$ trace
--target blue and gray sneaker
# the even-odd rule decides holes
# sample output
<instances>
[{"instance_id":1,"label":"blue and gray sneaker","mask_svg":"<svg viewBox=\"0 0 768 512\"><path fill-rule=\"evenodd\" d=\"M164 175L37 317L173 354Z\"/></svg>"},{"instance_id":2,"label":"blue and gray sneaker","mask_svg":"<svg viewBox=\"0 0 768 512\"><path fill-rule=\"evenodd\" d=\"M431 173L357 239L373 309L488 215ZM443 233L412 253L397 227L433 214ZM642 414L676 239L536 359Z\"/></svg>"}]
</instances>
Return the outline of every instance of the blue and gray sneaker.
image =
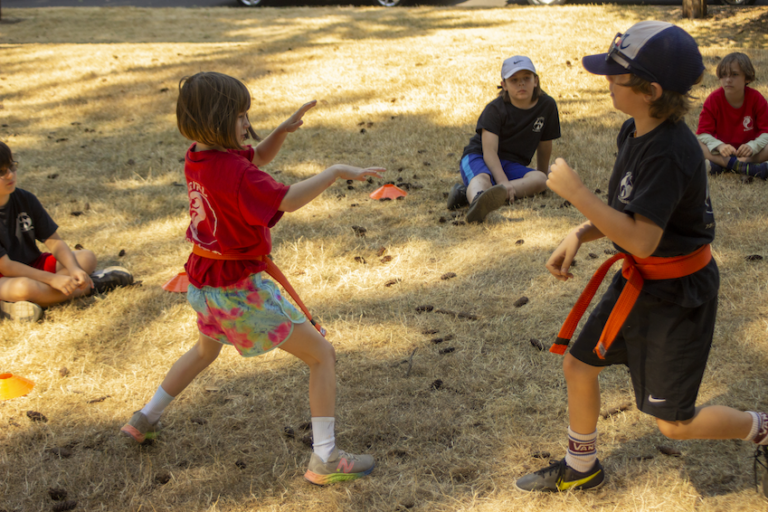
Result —
<instances>
[{"instance_id":1,"label":"blue and gray sneaker","mask_svg":"<svg viewBox=\"0 0 768 512\"><path fill-rule=\"evenodd\" d=\"M517 489L528 492L538 491L545 492L555 492L571 490L581 490L596 489L604 483L605 478L603 468L597 459L592 469L584 473L575 471L566 464L565 458L547 467L525 476L516 481Z\"/></svg>"}]
</instances>

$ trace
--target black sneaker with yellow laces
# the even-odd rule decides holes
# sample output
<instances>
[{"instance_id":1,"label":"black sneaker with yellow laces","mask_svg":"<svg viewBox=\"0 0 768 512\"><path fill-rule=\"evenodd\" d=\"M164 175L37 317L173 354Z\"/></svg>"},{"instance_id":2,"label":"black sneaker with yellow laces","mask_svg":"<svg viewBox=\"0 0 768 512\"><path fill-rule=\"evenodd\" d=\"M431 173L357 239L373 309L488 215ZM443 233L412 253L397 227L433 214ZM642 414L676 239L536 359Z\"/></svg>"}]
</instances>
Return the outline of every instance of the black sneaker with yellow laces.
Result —
<instances>
[{"instance_id":1,"label":"black sneaker with yellow laces","mask_svg":"<svg viewBox=\"0 0 768 512\"><path fill-rule=\"evenodd\" d=\"M546 492L555 492L571 490L585 490L599 488L605 481L604 470L598 459L589 471L583 473L576 471L568 466L563 458L547 467L525 476L516 481L516 486L519 490L529 492L537 491Z\"/></svg>"}]
</instances>

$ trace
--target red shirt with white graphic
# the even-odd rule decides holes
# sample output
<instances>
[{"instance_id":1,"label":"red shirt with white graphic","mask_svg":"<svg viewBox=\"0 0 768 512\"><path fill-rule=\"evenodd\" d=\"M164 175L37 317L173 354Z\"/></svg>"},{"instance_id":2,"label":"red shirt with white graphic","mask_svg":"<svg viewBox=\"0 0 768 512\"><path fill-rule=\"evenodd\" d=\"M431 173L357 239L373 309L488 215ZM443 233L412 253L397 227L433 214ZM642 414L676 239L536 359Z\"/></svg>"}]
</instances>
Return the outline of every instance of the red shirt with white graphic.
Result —
<instances>
[{"instance_id":1,"label":"red shirt with white graphic","mask_svg":"<svg viewBox=\"0 0 768 512\"><path fill-rule=\"evenodd\" d=\"M728 104L723 87L719 88L709 95L705 101L699 120L697 135L704 133L711 135L717 139L736 148L755 139L764 133L768 133L768 104L762 94L747 86L744 91L744 101L741 107L737 109Z\"/></svg>"},{"instance_id":2,"label":"red shirt with white graphic","mask_svg":"<svg viewBox=\"0 0 768 512\"><path fill-rule=\"evenodd\" d=\"M230 150L226 152L212 150L195 152L193 143L187 151L185 162L185 175L188 189L191 222L186 234L186 239L210 251L225 254L248 254L269 255L272 246L269 228L273 227L284 213L277 209L288 190L288 186L277 182L268 174L258 169L252 162L255 150L248 145L244 151ZM185 266L191 284L199 289L204 286L221 287L232 285L251 274L263 271L266 265L260 261L246 260L215 260L191 254Z\"/></svg>"}]
</instances>

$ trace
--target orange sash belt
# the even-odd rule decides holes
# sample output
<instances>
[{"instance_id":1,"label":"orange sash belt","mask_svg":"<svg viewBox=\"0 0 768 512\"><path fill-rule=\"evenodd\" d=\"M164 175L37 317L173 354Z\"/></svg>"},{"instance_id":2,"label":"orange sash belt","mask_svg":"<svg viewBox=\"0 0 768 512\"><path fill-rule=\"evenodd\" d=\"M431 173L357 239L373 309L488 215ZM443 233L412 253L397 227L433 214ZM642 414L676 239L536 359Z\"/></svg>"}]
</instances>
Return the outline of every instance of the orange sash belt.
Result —
<instances>
[{"instance_id":1,"label":"orange sash belt","mask_svg":"<svg viewBox=\"0 0 768 512\"><path fill-rule=\"evenodd\" d=\"M253 261L260 261L266 264L266 272L280 284L289 294L297 304L307 318L324 338L326 334L326 330L313 320L308 310L291 284L269 255L235 254L223 254L212 252L193 243L193 253L199 256L216 260L240 261L244 260Z\"/></svg>"},{"instance_id":2,"label":"orange sash belt","mask_svg":"<svg viewBox=\"0 0 768 512\"><path fill-rule=\"evenodd\" d=\"M653 257L645 258L636 258L629 254L620 253L605 261L594 274L566 319L550 352L562 355L568 346L578 324L609 269L616 261L623 259L622 275L627 281L609 317L594 351L600 359L604 359L605 355L633 307L643 286L644 280L658 280L679 278L692 274L705 267L712 257L709 243L688 255L668 258Z\"/></svg>"}]
</instances>

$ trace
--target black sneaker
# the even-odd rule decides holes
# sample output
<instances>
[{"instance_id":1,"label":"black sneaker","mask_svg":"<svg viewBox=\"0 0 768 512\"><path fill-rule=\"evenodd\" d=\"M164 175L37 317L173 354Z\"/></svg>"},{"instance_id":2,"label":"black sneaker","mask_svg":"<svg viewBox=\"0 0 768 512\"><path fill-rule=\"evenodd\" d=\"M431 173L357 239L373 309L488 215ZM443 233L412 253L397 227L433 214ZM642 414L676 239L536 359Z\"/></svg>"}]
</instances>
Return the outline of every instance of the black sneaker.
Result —
<instances>
[{"instance_id":1,"label":"black sneaker","mask_svg":"<svg viewBox=\"0 0 768 512\"><path fill-rule=\"evenodd\" d=\"M505 185L498 184L486 190L479 194L474 198L466 215L466 221L469 223L481 223L489 213L503 206L508 196Z\"/></svg>"},{"instance_id":2,"label":"black sneaker","mask_svg":"<svg viewBox=\"0 0 768 512\"><path fill-rule=\"evenodd\" d=\"M95 291L99 293L105 293L118 287L130 286L133 282L133 276L127 269L117 266L112 266L95 272L90 276L94 285Z\"/></svg>"},{"instance_id":3,"label":"black sneaker","mask_svg":"<svg viewBox=\"0 0 768 512\"><path fill-rule=\"evenodd\" d=\"M462 207L467 206L469 203L466 196L467 192L467 188L462 184L455 184L452 188L449 194L447 202L447 208L450 210L455 210Z\"/></svg>"},{"instance_id":4,"label":"black sneaker","mask_svg":"<svg viewBox=\"0 0 768 512\"><path fill-rule=\"evenodd\" d=\"M594 489L600 487L604 482L604 471L598 459L590 471L584 473L578 472L566 465L565 458L547 467L525 476L517 480L516 486L519 490L529 492L535 491L552 492L565 491L573 489L582 490Z\"/></svg>"}]
</instances>

